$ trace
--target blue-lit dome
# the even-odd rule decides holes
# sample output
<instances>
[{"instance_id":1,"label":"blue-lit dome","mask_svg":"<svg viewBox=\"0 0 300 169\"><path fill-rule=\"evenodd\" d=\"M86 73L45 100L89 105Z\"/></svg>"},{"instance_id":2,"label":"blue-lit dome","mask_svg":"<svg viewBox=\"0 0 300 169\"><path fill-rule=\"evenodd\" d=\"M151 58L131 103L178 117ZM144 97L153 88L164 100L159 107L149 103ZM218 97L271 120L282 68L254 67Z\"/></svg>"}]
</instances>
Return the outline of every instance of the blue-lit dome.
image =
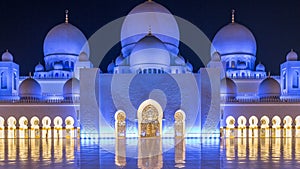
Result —
<instances>
[{"instance_id":1,"label":"blue-lit dome","mask_svg":"<svg viewBox=\"0 0 300 169\"><path fill-rule=\"evenodd\" d=\"M189 72L193 72L193 68L192 64L188 61L187 60L186 67Z\"/></svg>"},{"instance_id":2,"label":"blue-lit dome","mask_svg":"<svg viewBox=\"0 0 300 169\"><path fill-rule=\"evenodd\" d=\"M261 71L265 72L265 66L263 64L259 63L256 67L256 71Z\"/></svg>"},{"instance_id":3,"label":"blue-lit dome","mask_svg":"<svg viewBox=\"0 0 300 169\"><path fill-rule=\"evenodd\" d=\"M78 79L76 78L70 78L70 79L66 81L63 87L63 96L66 97L75 96L79 96L80 94L80 83Z\"/></svg>"},{"instance_id":4,"label":"blue-lit dome","mask_svg":"<svg viewBox=\"0 0 300 169\"><path fill-rule=\"evenodd\" d=\"M297 61L298 60L298 56L296 52L294 52L293 48L286 56L286 61Z\"/></svg>"},{"instance_id":5,"label":"blue-lit dome","mask_svg":"<svg viewBox=\"0 0 300 169\"><path fill-rule=\"evenodd\" d=\"M8 50L2 54L2 61L6 61L10 62L13 61L13 56Z\"/></svg>"},{"instance_id":6,"label":"blue-lit dome","mask_svg":"<svg viewBox=\"0 0 300 169\"><path fill-rule=\"evenodd\" d=\"M218 52L214 52L211 57L211 60L217 62L219 62L221 59L220 53Z\"/></svg>"},{"instance_id":7,"label":"blue-lit dome","mask_svg":"<svg viewBox=\"0 0 300 169\"><path fill-rule=\"evenodd\" d=\"M107 70L108 73L113 73L114 71L115 65L113 61L108 65Z\"/></svg>"},{"instance_id":8,"label":"blue-lit dome","mask_svg":"<svg viewBox=\"0 0 300 169\"><path fill-rule=\"evenodd\" d=\"M220 85L221 86L220 90L220 94L223 95L231 95L235 96L237 92L237 87L235 83L232 79L226 77L222 79Z\"/></svg>"},{"instance_id":9,"label":"blue-lit dome","mask_svg":"<svg viewBox=\"0 0 300 169\"><path fill-rule=\"evenodd\" d=\"M185 59L180 55L176 57L175 62L177 65L185 65Z\"/></svg>"},{"instance_id":10,"label":"blue-lit dome","mask_svg":"<svg viewBox=\"0 0 300 169\"><path fill-rule=\"evenodd\" d=\"M62 63L55 63L53 67L54 67L54 70L62 70L63 68L63 67Z\"/></svg>"},{"instance_id":11,"label":"blue-lit dome","mask_svg":"<svg viewBox=\"0 0 300 169\"><path fill-rule=\"evenodd\" d=\"M19 87L19 95L21 99L24 98L31 99L29 98L36 99L40 99L42 95L42 92L40 84L35 80L32 78L28 78L23 81L22 82Z\"/></svg>"},{"instance_id":12,"label":"blue-lit dome","mask_svg":"<svg viewBox=\"0 0 300 169\"><path fill-rule=\"evenodd\" d=\"M264 79L261 83L260 82L259 89L258 93L260 97L279 97L281 93L281 91L280 84L273 78L267 77L269 78Z\"/></svg>"},{"instance_id":13,"label":"blue-lit dome","mask_svg":"<svg viewBox=\"0 0 300 169\"><path fill-rule=\"evenodd\" d=\"M35 72L43 72L44 70L44 66L40 63L36 65L35 68Z\"/></svg>"},{"instance_id":14,"label":"blue-lit dome","mask_svg":"<svg viewBox=\"0 0 300 169\"><path fill-rule=\"evenodd\" d=\"M122 65L124 64L124 60L125 58L121 55L117 57L115 63L116 61L116 64L117 66Z\"/></svg>"},{"instance_id":15,"label":"blue-lit dome","mask_svg":"<svg viewBox=\"0 0 300 169\"><path fill-rule=\"evenodd\" d=\"M217 32L212 42L213 47L212 45L211 51L212 55L215 51L218 51L222 57L227 55L238 54L244 54L254 56L256 55L256 41L253 35L249 29L242 25L234 22L227 25Z\"/></svg>"},{"instance_id":16,"label":"blue-lit dome","mask_svg":"<svg viewBox=\"0 0 300 169\"><path fill-rule=\"evenodd\" d=\"M170 52L176 55L178 54L179 38L180 35L178 26L176 21L174 17L170 12L170 11L161 5L153 1L147 1L135 7L126 17L123 23L121 32L121 36L122 52L125 57L129 56L136 43L142 39L143 37L147 35L150 28L153 35L154 35L164 43Z\"/></svg>"},{"instance_id":17,"label":"blue-lit dome","mask_svg":"<svg viewBox=\"0 0 300 169\"><path fill-rule=\"evenodd\" d=\"M130 66L142 65L169 66L170 64L170 54L163 42L159 39L152 35L147 35L137 43L133 50L131 55L130 56Z\"/></svg>"},{"instance_id":18,"label":"blue-lit dome","mask_svg":"<svg viewBox=\"0 0 300 169\"><path fill-rule=\"evenodd\" d=\"M89 61L89 57L88 56L85 52L81 52L79 56L79 61Z\"/></svg>"},{"instance_id":19,"label":"blue-lit dome","mask_svg":"<svg viewBox=\"0 0 300 169\"><path fill-rule=\"evenodd\" d=\"M87 40L83 33L76 27L69 23L63 23L56 26L49 31L44 41L44 56L57 55L68 55L79 56L79 55L83 50L88 56L89 54L89 48L87 44Z\"/></svg>"}]
</instances>

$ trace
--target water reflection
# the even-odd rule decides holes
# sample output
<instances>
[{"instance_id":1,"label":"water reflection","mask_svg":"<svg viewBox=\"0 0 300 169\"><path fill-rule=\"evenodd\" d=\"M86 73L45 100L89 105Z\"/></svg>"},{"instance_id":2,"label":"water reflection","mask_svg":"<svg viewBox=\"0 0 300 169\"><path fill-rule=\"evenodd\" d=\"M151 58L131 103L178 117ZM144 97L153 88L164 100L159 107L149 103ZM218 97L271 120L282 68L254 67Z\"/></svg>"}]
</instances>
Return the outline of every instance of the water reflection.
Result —
<instances>
[{"instance_id":1,"label":"water reflection","mask_svg":"<svg viewBox=\"0 0 300 169\"><path fill-rule=\"evenodd\" d=\"M271 165L274 168L288 168L300 166L300 138L240 138L216 139L193 139L171 138L167 139L155 138L127 139L101 139L97 140L81 139L43 139L0 139L0 168L83 168L140 168L144 169L177 168L250 168L270 168ZM112 149L105 149L102 145L110 145Z\"/></svg>"}]
</instances>

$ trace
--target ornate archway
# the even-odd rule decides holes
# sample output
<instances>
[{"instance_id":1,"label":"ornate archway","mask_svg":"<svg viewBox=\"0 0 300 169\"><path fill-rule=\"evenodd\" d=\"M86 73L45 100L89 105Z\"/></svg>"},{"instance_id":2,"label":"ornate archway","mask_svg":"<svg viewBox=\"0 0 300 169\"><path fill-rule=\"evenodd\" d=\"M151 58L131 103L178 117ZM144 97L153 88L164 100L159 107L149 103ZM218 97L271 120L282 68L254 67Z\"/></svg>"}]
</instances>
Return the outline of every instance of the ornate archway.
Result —
<instances>
[{"instance_id":1,"label":"ornate archway","mask_svg":"<svg viewBox=\"0 0 300 169\"><path fill-rule=\"evenodd\" d=\"M139 106L137 113L138 121L138 133L139 137L161 137L162 131L162 122L163 112L161 107L159 103L154 100L150 99L149 99L145 101Z\"/></svg>"},{"instance_id":2,"label":"ornate archway","mask_svg":"<svg viewBox=\"0 0 300 169\"><path fill-rule=\"evenodd\" d=\"M122 110L118 110L115 114L115 134L116 138L125 138L126 136L126 115L124 111Z\"/></svg>"},{"instance_id":3,"label":"ornate archway","mask_svg":"<svg viewBox=\"0 0 300 169\"><path fill-rule=\"evenodd\" d=\"M184 137L185 135L185 117L186 119L185 112L182 110L177 110L175 114L174 115L175 122L174 123L174 136L177 137Z\"/></svg>"}]
</instances>

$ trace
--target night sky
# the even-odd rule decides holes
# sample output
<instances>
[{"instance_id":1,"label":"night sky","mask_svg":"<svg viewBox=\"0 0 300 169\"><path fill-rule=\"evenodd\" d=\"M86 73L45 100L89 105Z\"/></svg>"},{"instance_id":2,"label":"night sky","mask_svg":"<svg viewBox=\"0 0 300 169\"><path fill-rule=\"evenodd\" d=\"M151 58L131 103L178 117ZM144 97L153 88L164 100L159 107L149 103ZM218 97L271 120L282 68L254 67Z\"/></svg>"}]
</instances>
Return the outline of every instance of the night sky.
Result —
<instances>
[{"instance_id":1,"label":"night sky","mask_svg":"<svg viewBox=\"0 0 300 169\"><path fill-rule=\"evenodd\" d=\"M246 26L251 30L255 37L257 42L257 57L256 62L262 62L266 67L266 71L271 71L272 75L279 75L280 64L285 61L286 54L293 48L296 52L300 52L300 0L278 1L265 1L251 0L247 1L209 0L155 0L170 10L173 14L189 21L195 25L205 33L209 39L212 39L216 32L223 26L227 24L231 21L231 9L236 9L236 22L240 23ZM20 69L21 75L28 75L28 72L33 72L35 65L39 62L44 63L43 56L43 42L46 35L49 30L56 25L64 22L64 13L65 9L69 9L69 21L80 29L88 38L99 29L106 24L117 18L127 15L129 11L145 0L109 0L73 1L58 0L44 1L24 1L18 2L6 0L0 2L0 18L1 22L0 31L0 51L4 52L7 48L14 56L14 61L20 65ZM107 56L101 65L103 67L113 59L120 53L118 44ZM185 57L191 57L190 62L195 62L192 56L194 53L187 49L182 49ZM197 63L192 63L197 70L201 64L198 60Z\"/></svg>"}]
</instances>

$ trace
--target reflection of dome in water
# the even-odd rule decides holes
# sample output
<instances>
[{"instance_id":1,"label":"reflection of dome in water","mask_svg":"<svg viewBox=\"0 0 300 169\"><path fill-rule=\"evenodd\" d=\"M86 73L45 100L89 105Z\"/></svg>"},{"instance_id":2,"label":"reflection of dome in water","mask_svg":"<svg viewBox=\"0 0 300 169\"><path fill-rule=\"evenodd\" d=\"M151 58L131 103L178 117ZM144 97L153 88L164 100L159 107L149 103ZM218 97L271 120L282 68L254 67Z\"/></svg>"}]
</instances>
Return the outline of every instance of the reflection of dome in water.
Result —
<instances>
[{"instance_id":1,"label":"reflection of dome in water","mask_svg":"<svg viewBox=\"0 0 300 169\"><path fill-rule=\"evenodd\" d=\"M126 58L131 52L137 42L147 35L149 31L149 27L151 27L151 31L153 35L154 35L164 43L170 52L174 53L176 55L178 54L179 38L179 29L176 21L174 17L170 12L170 11L161 5L153 1L147 1L133 8L130 13L126 17L123 23L121 32L121 36L122 52Z\"/></svg>"},{"instance_id":2,"label":"reflection of dome in water","mask_svg":"<svg viewBox=\"0 0 300 169\"><path fill-rule=\"evenodd\" d=\"M130 56L130 66L141 65L145 64L147 65L151 64L156 65L160 65L169 66L170 64L170 54L166 48L166 46L159 39L152 35L148 35L145 37L137 43L133 50L131 55Z\"/></svg>"}]
</instances>

